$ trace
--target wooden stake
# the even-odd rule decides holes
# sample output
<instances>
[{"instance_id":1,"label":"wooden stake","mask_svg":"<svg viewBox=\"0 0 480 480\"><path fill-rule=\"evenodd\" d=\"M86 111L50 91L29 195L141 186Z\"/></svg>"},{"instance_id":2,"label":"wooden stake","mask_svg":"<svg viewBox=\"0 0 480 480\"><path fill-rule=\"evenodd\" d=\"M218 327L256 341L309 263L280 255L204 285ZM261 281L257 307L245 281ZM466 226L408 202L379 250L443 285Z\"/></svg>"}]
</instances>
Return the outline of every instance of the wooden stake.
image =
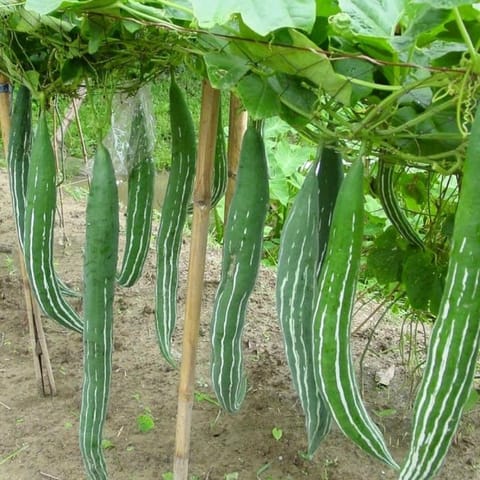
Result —
<instances>
[{"instance_id":1,"label":"wooden stake","mask_svg":"<svg viewBox=\"0 0 480 480\"><path fill-rule=\"evenodd\" d=\"M228 212L235 187L239 160L242 141L244 133L247 127L248 115L244 109L239 99L232 93L230 97L229 114L229 123L228 146L227 157L228 155L228 178L225 196L224 223L226 223Z\"/></svg>"},{"instance_id":2,"label":"wooden stake","mask_svg":"<svg viewBox=\"0 0 480 480\"><path fill-rule=\"evenodd\" d=\"M176 433L176 443L174 463L174 480L188 480L188 470L193 401L195 380L196 352L199 334L199 328L203 290L209 219L211 200L211 190L220 97L219 91L214 89L205 81L203 85L198 151L193 200L193 211L192 234L190 253L185 315L182 356L179 385Z\"/></svg>"},{"instance_id":3,"label":"wooden stake","mask_svg":"<svg viewBox=\"0 0 480 480\"><path fill-rule=\"evenodd\" d=\"M17 242L17 249L22 280L31 346L33 357L34 370L38 388L43 395L56 395L56 388L52 369L42 323L40 310L32 294L25 268L24 260L20 247ZM7 158L11 123L10 112L10 98L9 91L2 91L0 94L0 127L2 134L5 158ZM0 74L0 85L8 85L8 79L4 76Z\"/></svg>"}]
</instances>

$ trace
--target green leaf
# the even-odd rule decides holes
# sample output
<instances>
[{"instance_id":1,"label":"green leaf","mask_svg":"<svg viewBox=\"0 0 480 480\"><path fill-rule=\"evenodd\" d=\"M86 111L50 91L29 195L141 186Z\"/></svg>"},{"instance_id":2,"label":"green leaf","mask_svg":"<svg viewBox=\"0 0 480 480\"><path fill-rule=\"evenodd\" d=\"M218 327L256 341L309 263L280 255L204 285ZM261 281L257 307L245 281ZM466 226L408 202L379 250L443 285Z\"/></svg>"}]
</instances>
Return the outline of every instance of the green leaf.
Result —
<instances>
[{"instance_id":1,"label":"green leaf","mask_svg":"<svg viewBox=\"0 0 480 480\"><path fill-rule=\"evenodd\" d=\"M425 251L420 251L409 256L405 261L403 266L402 281L404 282L408 298L412 307L417 309L428 310L430 302L435 291L438 278L437 269L434 263L433 254Z\"/></svg>"},{"instance_id":2,"label":"green leaf","mask_svg":"<svg viewBox=\"0 0 480 480\"><path fill-rule=\"evenodd\" d=\"M327 56L318 50L318 46L302 33L294 30L280 32L275 39L276 43L256 42L245 43L242 50L249 54L249 61L259 62L265 67L275 72L300 77L314 84L332 96L336 96L336 100L344 102L349 100L349 92L343 91L346 81L335 72Z\"/></svg>"},{"instance_id":3,"label":"green leaf","mask_svg":"<svg viewBox=\"0 0 480 480\"><path fill-rule=\"evenodd\" d=\"M406 1L402 0L339 0L339 5L342 12L350 17L352 30L359 35L381 38L389 38L394 36L396 27L402 15Z\"/></svg>"},{"instance_id":4,"label":"green leaf","mask_svg":"<svg viewBox=\"0 0 480 480\"><path fill-rule=\"evenodd\" d=\"M280 100L278 95L264 78L252 74L242 78L242 79L237 86L238 94L247 110L253 119L258 119L270 117L278 114L280 109Z\"/></svg>"},{"instance_id":5,"label":"green leaf","mask_svg":"<svg viewBox=\"0 0 480 480\"><path fill-rule=\"evenodd\" d=\"M272 430L272 435L275 440L278 441L282 438L283 434L283 430L281 428L275 427Z\"/></svg>"},{"instance_id":6,"label":"green leaf","mask_svg":"<svg viewBox=\"0 0 480 480\"><path fill-rule=\"evenodd\" d=\"M208 77L213 87L219 89L230 89L236 85L240 80L250 69L250 63L246 58L233 55L226 55L222 53L213 52L205 54L204 58L206 65Z\"/></svg>"},{"instance_id":7,"label":"green leaf","mask_svg":"<svg viewBox=\"0 0 480 480\"><path fill-rule=\"evenodd\" d=\"M124 3L124 0L26 0L25 5L25 9L44 15L51 13L59 9L65 9L69 8L73 9L82 10L102 9L114 6L119 2Z\"/></svg>"},{"instance_id":8,"label":"green leaf","mask_svg":"<svg viewBox=\"0 0 480 480\"><path fill-rule=\"evenodd\" d=\"M28 10L33 11L40 14L47 14L52 12L59 8L63 1L64 0L26 0L25 4L25 8Z\"/></svg>"},{"instance_id":9,"label":"green leaf","mask_svg":"<svg viewBox=\"0 0 480 480\"><path fill-rule=\"evenodd\" d=\"M433 8L440 9L449 9L461 6L462 5L471 5L477 2L474 0L412 0L412 3L418 3L431 5Z\"/></svg>"},{"instance_id":10,"label":"green leaf","mask_svg":"<svg viewBox=\"0 0 480 480\"><path fill-rule=\"evenodd\" d=\"M373 65L367 61L356 59L342 59L334 62L335 71L346 77L351 78L358 79L369 82L374 82L373 74L375 69ZM372 92L371 88L354 84L351 87L352 92L351 99L351 104L354 105L359 100L367 96Z\"/></svg>"},{"instance_id":11,"label":"green leaf","mask_svg":"<svg viewBox=\"0 0 480 480\"><path fill-rule=\"evenodd\" d=\"M147 411L145 411L145 412L137 417L137 426L140 432L145 433L151 430L155 427L155 423L152 415Z\"/></svg>"},{"instance_id":12,"label":"green leaf","mask_svg":"<svg viewBox=\"0 0 480 480\"><path fill-rule=\"evenodd\" d=\"M308 31L312 29L316 16L316 0L273 0L265 1L245 0L241 3L237 0L207 0L192 0L194 15L202 28L209 28L227 23L233 14L239 13L244 23L255 32L261 35L265 35L280 28L291 27Z\"/></svg>"},{"instance_id":13,"label":"green leaf","mask_svg":"<svg viewBox=\"0 0 480 480\"><path fill-rule=\"evenodd\" d=\"M115 446L111 440L107 439L103 439L101 445L102 445L102 449L107 450L107 449L111 449L115 448Z\"/></svg>"},{"instance_id":14,"label":"green leaf","mask_svg":"<svg viewBox=\"0 0 480 480\"><path fill-rule=\"evenodd\" d=\"M374 245L368 253L367 262L367 268L369 275L376 277L379 284L384 285L395 282L399 282L401 278L402 265L404 257L404 251L399 247L398 243L399 237L394 227L390 227L376 239Z\"/></svg>"}]
</instances>

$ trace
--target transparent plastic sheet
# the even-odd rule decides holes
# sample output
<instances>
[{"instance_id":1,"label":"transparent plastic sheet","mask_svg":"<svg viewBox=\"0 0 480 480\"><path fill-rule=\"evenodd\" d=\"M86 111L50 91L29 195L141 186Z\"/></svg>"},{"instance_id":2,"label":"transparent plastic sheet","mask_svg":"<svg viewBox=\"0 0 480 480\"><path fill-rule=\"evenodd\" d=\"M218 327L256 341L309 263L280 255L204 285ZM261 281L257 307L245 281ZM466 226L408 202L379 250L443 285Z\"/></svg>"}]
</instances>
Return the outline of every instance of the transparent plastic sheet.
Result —
<instances>
[{"instance_id":1,"label":"transparent plastic sheet","mask_svg":"<svg viewBox=\"0 0 480 480\"><path fill-rule=\"evenodd\" d=\"M134 95L120 94L115 95L112 102L111 127L104 139L104 144L110 152L117 180L121 181L127 178L131 170L135 165L137 158L135 154L138 148L137 144L132 144L132 135L133 121L137 114L139 109L142 109L146 124L146 130L147 144L150 154L153 154L155 142L155 119L153 111L153 104L151 90L148 84L140 88Z\"/></svg>"}]
</instances>

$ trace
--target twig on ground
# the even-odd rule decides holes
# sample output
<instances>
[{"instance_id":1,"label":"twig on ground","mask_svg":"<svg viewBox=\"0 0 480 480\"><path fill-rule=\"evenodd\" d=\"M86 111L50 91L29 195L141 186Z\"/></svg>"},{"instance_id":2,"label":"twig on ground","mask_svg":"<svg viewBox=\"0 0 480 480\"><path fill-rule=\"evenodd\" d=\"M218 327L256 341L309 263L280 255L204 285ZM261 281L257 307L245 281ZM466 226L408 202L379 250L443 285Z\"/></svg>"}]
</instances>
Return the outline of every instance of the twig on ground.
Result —
<instances>
[{"instance_id":1,"label":"twig on ground","mask_svg":"<svg viewBox=\"0 0 480 480\"><path fill-rule=\"evenodd\" d=\"M24 450L26 450L29 446L27 443L20 448L7 455L7 456L0 459L0 465L2 465L15 457Z\"/></svg>"},{"instance_id":2,"label":"twig on ground","mask_svg":"<svg viewBox=\"0 0 480 480\"><path fill-rule=\"evenodd\" d=\"M39 473L40 475L50 479L57 480L62 480L58 477L41 471Z\"/></svg>"},{"instance_id":3,"label":"twig on ground","mask_svg":"<svg viewBox=\"0 0 480 480\"><path fill-rule=\"evenodd\" d=\"M9 410L11 410L11 407L1 401L0 400L0 405Z\"/></svg>"}]
</instances>

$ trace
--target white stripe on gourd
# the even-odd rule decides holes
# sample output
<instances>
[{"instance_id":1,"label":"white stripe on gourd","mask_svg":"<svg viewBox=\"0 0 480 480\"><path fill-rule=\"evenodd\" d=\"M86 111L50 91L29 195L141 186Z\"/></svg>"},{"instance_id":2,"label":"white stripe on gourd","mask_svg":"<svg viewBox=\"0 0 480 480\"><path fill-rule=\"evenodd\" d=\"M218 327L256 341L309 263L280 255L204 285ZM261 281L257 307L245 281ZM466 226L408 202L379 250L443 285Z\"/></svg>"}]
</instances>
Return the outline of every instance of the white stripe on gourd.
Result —
<instances>
[{"instance_id":1,"label":"white stripe on gourd","mask_svg":"<svg viewBox=\"0 0 480 480\"><path fill-rule=\"evenodd\" d=\"M398 468L387 447L380 431L369 416L363 403L355 378L350 343L351 320L360 260L363 230L363 165L361 159L352 164L340 188L333 214L327 250L320 275L313 321L314 334L313 347L317 368L317 382L340 429L362 449L393 467Z\"/></svg>"},{"instance_id":2,"label":"white stripe on gourd","mask_svg":"<svg viewBox=\"0 0 480 480\"><path fill-rule=\"evenodd\" d=\"M127 217L126 232L126 244L121 267L117 280L120 285L127 287L134 285L140 278L149 248L151 235L152 223L155 168L147 132L146 118L143 106L138 104L133 121L128 152L127 165L133 165L129 174L128 183Z\"/></svg>"},{"instance_id":3,"label":"white stripe on gourd","mask_svg":"<svg viewBox=\"0 0 480 480\"><path fill-rule=\"evenodd\" d=\"M44 313L62 325L78 332L82 332L83 327L82 322L78 315L62 296L57 278L55 274L53 262L53 248L54 226L56 199L56 169L54 153L50 140L47 124L45 111L42 109L32 145L27 184L24 235L24 251L26 268L33 291L38 302Z\"/></svg>"},{"instance_id":4,"label":"white stripe on gourd","mask_svg":"<svg viewBox=\"0 0 480 480\"><path fill-rule=\"evenodd\" d=\"M225 228L221 279L215 296L213 316L211 326L211 375L213 387L220 404L228 411L233 412L239 409L246 393L246 380L243 369L243 354L241 340L247 303L256 281L262 250L263 228L268 206L269 197L267 160L262 136L255 126L249 126L245 133L242 144L236 183Z\"/></svg>"},{"instance_id":5,"label":"white stripe on gourd","mask_svg":"<svg viewBox=\"0 0 480 480\"><path fill-rule=\"evenodd\" d=\"M103 145L99 145L95 156L90 191L87 203L85 252L84 261L84 293L83 304L85 321L83 339L84 352L83 357L83 365L84 371L80 417L79 436L80 448L87 476L91 480L107 480L107 472L102 445L102 434L107 412L112 367L113 333L113 306L118 248L118 198L115 175L110 155Z\"/></svg>"},{"instance_id":6,"label":"white stripe on gourd","mask_svg":"<svg viewBox=\"0 0 480 480\"><path fill-rule=\"evenodd\" d=\"M478 174L480 167L480 109L478 109L471 129L463 172L462 182L455 219L449 263L445 285L438 316L433 327L422 382L415 400L412 440L407 459L401 471L400 480L425 480L433 478L441 466L453 438L472 387L480 341L480 178Z\"/></svg>"},{"instance_id":7,"label":"white stripe on gourd","mask_svg":"<svg viewBox=\"0 0 480 480\"><path fill-rule=\"evenodd\" d=\"M183 93L178 86L172 75L170 87L170 116L172 142L171 165L167 187L163 203L156 244L157 264L156 295L155 321L158 341L161 353L168 362L175 366L171 353L171 340L176 323L177 311L178 264L182 241L182 236L187 216L187 210L192 191L195 172L196 152L196 141L195 130L190 112Z\"/></svg>"},{"instance_id":8,"label":"white stripe on gourd","mask_svg":"<svg viewBox=\"0 0 480 480\"><path fill-rule=\"evenodd\" d=\"M277 309L283 336L287 359L294 385L298 393L305 416L308 439L308 454L312 455L328 432L331 424L331 415L316 383L315 378L312 344L312 319L314 304L314 294L327 243L333 209L343 174L341 157L330 149L319 147L316 163L312 165L296 198L282 230L277 273L277 285L276 289Z\"/></svg>"},{"instance_id":9,"label":"white stripe on gourd","mask_svg":"<svg viewBox=\"0 0 480 480\"><path fill-rule=\"evenodd\" d=\"M378 165L377 182L377 189L380 201L387 217L403 238L407 240L411 244L421 249L425 248L423 241L412 226L401 208L395 195L394 186L394 165L387 163L384 159L379 159Z\"/></svg>"}]
</instances>

